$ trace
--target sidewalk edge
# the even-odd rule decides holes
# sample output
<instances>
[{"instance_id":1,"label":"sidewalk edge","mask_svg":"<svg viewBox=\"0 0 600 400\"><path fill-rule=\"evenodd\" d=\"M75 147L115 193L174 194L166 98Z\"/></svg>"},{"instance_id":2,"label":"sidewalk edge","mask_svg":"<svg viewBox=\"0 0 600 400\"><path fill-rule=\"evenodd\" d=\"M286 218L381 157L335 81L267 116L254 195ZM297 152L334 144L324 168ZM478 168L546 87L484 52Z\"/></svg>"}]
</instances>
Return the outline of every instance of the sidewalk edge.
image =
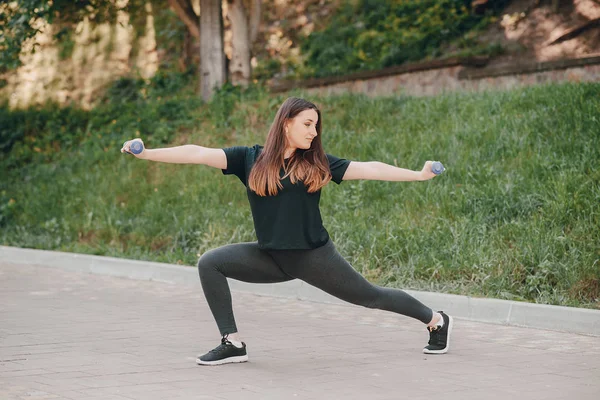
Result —
<instances>
[{"instance_id":1,"label":"sidewalk edge","mask_svg":"<svg viewBox=\"0 0 600 400\"><path fill-rule=\"evenodd\" d=\"M478 298L460 295L405 290L433 309L447 311L456 317L476 321L515 326L558 331L595 336L600 336L600 310L538 304L486 298ZM14 264L50 267L73 271L142 280L148 280L176 284L196 285L200 288L198 274L196 268L160 263L81 254L0 246L0 262ZM267 296L295 298L309 301L339 304L348 304L330 295L299 280L268 285L252 284L230 280L231 290Z\"/></svg>"}]
</instances>

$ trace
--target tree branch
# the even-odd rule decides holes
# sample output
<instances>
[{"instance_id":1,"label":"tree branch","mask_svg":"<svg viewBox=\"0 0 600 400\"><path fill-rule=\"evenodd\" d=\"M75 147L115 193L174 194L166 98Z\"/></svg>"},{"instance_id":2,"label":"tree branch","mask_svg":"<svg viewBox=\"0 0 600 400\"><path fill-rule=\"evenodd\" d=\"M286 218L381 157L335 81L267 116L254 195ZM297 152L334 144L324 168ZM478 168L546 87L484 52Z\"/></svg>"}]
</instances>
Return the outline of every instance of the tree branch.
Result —
<instances>
[{"instance_id":1,"label":"tree branch","mask_svg":"<svg viewBox=\"0 0 600 400\"><path fill-rule=\"evenodd\" d=\"M189 0L168 0L169 5L178 16L184 23L187 26L188 30L192 36L198 39L200 38L199 17L194 11L192 6Z\"/></svg>"},{"instance_id":2,"label":"tree branch","mask_svg":"<svg viewBox=\"0 0 600 400\"><path fill-rule=\"evenodd\" d=\"M587 30L594 27L600 26L600 18L595 18L597 19L590 20L571 29L562 34L558 38L552 39L545 44L547 45L553 45L560 42L571 39L577 36Z\"/></svg>"}]
</instances>

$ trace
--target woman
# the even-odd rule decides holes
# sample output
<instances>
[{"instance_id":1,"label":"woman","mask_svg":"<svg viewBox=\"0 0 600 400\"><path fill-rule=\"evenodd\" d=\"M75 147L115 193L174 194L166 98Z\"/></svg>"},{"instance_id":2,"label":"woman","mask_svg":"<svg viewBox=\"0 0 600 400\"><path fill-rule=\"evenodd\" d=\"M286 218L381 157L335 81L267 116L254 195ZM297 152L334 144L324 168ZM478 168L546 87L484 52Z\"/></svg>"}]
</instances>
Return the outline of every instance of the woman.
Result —
<instances>
[{"instance_id":1,"label":"woman","mask_svg":"<svg viewBox=\"0 0 600 400\"><path fill-rule=\"evenodd\" d=\"M320 189L332 180L338 184L345 180L362 179L393 181L419 181L434 178L429 160L420 172L399 168L379 162L362 162L350 161L325 154L321 140L322 114L314 104L299 98L289 98L281 105L271 126L264 146L216 149L190 145L142 151L137 158L161 162L202 164L221 169L223 173L236 175L246 187L258 242L232 244L214 249L202 255L198 263L199 275L206 298L222 336L220 345L197 359L199 365L214 365L248 361L246 346L242 340L233 316L231 295L226 277L253 283L272 283L299 279L345 301L366 307L391 311L420 320L427 325L430 335L429 343L422 351L428 354L442 354L448 351L453 319L443 312L435 312L402 290L375 286L370 283L351 266L337 251L322 223L319 207ZM122 152L130 152L130 140L123 145Z\"/></svg>"}]
</instances>

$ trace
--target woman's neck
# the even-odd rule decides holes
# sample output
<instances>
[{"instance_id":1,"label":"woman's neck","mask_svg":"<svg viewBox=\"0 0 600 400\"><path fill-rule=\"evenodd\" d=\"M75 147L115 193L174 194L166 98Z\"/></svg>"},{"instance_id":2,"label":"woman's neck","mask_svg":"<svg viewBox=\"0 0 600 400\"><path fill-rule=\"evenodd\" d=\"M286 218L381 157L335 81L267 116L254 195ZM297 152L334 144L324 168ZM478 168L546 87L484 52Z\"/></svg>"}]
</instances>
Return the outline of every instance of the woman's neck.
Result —
<instances>
[{"instance_id":1,"label":"woman's neck","mask_svg":"<svg viewBox=\"0 0 600 400\"><path fill-rule=\"evenodd\" d=\"M284 151L284 159L287 159L291 157L294 153L296 149L292 148L289 148Z\"/></svg>"}]
</instances>

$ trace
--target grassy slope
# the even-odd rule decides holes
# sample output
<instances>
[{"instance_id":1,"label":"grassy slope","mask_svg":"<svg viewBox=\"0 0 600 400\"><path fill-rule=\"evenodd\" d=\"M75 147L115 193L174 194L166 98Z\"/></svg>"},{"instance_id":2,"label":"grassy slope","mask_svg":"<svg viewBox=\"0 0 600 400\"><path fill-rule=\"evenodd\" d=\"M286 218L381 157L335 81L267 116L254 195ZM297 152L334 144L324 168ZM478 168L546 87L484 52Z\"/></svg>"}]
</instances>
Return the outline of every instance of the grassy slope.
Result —
<instances>
[{"instance_id":1,"label":"grassy slope","mask_svg":"<svg viewBox=\"0 0 600 400\"><path fill-rule=\"evenodd\" d=\"M313 98L323 109L325 151L354 160L378 160L417 170L427 158L442 160L448 172L429 182L404 183L353 181L325 188L322 200L324 222L340 251L370 280L384 285L557 304L596 307L600 304L600 148L600 84L577 84L531 88L499 93L450 94L434 98L371 98L355 96ZM165 99L135 106L93 110L91 120L115 122L97 123L79 145L52 154L48 162L32 162L3 174L0 183L3 220L0 244L61 250L193 265L203 251L230 242L255 240L244 189L236 178L204 166L168 165L141 161L119 154L120 143L140 129L150 148L161 145L144 133L159 128L172 144L195 143L212 147L261 143L282 97L258 93L239 103L226 96L207 107L181 98L168 106L181 111L172 119L147 114L136 124L134 117L143 110L165 108Z\"/></svg>"}]
</instances>

